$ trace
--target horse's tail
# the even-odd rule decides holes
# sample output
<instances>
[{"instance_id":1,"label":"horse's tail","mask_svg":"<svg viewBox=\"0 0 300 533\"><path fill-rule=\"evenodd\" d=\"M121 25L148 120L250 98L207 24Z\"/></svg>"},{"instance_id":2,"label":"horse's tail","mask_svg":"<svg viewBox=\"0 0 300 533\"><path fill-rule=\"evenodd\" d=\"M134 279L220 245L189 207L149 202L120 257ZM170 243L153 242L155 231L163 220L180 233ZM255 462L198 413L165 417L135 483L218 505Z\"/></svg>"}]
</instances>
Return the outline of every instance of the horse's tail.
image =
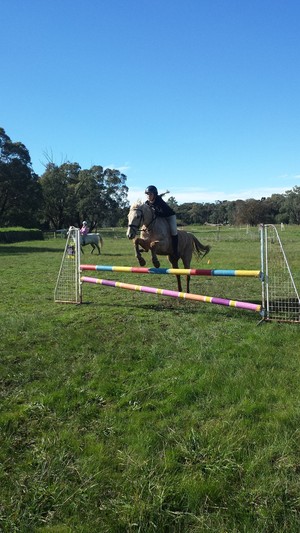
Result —
<instances>
[{"instance_id":1,"label":"horse's tail","mask_svg":"<svg viewBox=\"0 0 300 533\"><path fill-rule=\"evenodd\" d=\"M101 235L99 233L99 239L101 247L102 249L103 245L103 239Z\"/></svg>"},{"instance_id":2,"label":"horse's tail","mask_svg":"<svg viewBox=\"0 0 300 533\"><path fill-rule=\"evenodd\" d=\"M209 252L211 248L209 245L204 245L192 234L191 234L193 242L193 251L197 257L198 258L204 258L207 253L209 253Z\"/></svg>"}]
</instances>

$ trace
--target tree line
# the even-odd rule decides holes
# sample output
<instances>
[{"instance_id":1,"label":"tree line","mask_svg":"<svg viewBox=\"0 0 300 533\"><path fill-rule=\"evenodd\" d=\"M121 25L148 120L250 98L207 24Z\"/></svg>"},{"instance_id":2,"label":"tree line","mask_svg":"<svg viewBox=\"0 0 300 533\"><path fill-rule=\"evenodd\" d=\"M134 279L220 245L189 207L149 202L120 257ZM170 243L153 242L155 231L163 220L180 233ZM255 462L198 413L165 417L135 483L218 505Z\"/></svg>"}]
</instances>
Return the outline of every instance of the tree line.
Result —
<instances>
[{"instance_id":1,"label":"tree line","mask_svg":"<svg viewBox=\"0 0 300 533\"><path fill-rule=\"evenodd\" d=\"M79 226L83 220L87 220L91 230L105 225L116 226L123 220L127 213L129 205L127 197L128 191L126 184L126 176L117 170L96 165L88 169L82 169L78 163L67 162L58 166L51 161L46 162L44 173L39 177L33 170L29 153L26 147L20 142L12 142L4 129L0 127L0 225L5 227L12 226L22 226L28 228L36 227L45 230L55 230L67 228L72 225Z\"/></svg>"},{"instance_id":2,"label":"tree line","mask_svg":"<svg viewBox=\"0 0 300 533\"><path fill-rule=\"evenodd\" d=\"M283 194L274 194L270 197L264 197L259 200L251 198L246 200L225 201L218 201L214 203L186 203L179 205L173 197L171 203L176 212L178 220L184 224L196 224L245 225L255 226L261 223L268 224L300 224L300 187L296 186L292 190L288 190Z\"/></svg>"},{"instance_id":3,"label":"tree line","mask_svg":"<svg viewBox=\"0 0 300 533\"><path fill-rule=\"evenodd\" d=\"M126 175L115 169L104 168L100 165L95 165L88 169L82 169L78 163L66 162L58 166L51 161L46 162L44 172L40 177L33 171L30 155L24 144L20 142L13 142L6 133L4 129L0 127L0 227L21 226L28 228L38 228L44 230L56 230L69 227L71 225L79 226L83 220L88 220L91 230L98 227L126 225L127 215L129 209L127 179ZM256 225L260 223L271 223L300 224L300 187L296 186L282 194L275 194L268 198L228 201L219 201L212 203L190 203L178 204L175 197L170 197L168 203L175 209L179 224L223 224L238 225L243 224Z\"/></svg>"}]
</instances>

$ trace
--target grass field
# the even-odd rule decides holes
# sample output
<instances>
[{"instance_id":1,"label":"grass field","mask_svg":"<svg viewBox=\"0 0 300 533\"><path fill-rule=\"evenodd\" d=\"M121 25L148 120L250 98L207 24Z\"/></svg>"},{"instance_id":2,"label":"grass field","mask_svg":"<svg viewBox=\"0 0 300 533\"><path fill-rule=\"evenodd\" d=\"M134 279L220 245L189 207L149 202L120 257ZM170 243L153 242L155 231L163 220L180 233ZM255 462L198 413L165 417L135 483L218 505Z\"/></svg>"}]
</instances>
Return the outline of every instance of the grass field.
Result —
<instances>
[{"instance_id":1,"label":"grass field","mask_svg":"<svg viewBox=\"0 0 300 533\"><path fill-rule=\"evenodd\" d=\"M57 304L52 300L65 242L62 238L39 241L0 245L1 296L0 313L0 379L1 387L0 436L0 530L6 533L22 532L69 533L73 532L128 533L197 533L266 533L300 531L300 324L258 323L260 316L248 311L92 285L83 286L83 306ZM193 231L202 242L212 245L211 253L200 263L193 261L192 268L260 269L260 247L257 229L223 229L219 232L210 228L194 227ZM260 301L261 287L257 279L217 278L191 278L191 292L246 301ZM100 258L85 252L81 262L131 266L135 263L132 245L125 237L125 229L105 229L103 254ZM300 227L288 227L280 234L299 291L300 283ZM107 273L107 278L177 290L175 277ZM161 266L170 266L163 257Z\"/></svg>"}]
</instances>

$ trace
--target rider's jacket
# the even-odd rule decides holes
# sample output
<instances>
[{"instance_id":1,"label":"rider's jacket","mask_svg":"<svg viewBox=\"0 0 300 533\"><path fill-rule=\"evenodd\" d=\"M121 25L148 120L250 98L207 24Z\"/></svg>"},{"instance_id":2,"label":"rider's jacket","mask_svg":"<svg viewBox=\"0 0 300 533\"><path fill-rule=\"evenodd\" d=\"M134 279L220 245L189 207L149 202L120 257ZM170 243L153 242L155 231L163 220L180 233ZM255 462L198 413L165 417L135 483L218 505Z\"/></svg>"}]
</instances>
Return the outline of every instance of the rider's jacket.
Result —
<instances>
[{"instance_id":1,"label":"rider's jacket","mask_svg":"<svg viewBox=\"0 0 300 533\"><path fill-rule=\"evenodd\" d=\"M161 196L157 195L153 203L151 203L148 199L145 203L151 207L155 212L156 215L160 217L169 217L175 214L174 210L163 200Z\"/></svg>"},{"instance_id":2,"label":"rider's jacket","mask_svg":"<svg viewBox=\"0 0 300 533\"><path fill-rule=\"evenodd\" d=\"M88 234L89 232L89 228L87 226L83 226L80 230L80 234L84 236Z\"/></svg>"}]
</instances>

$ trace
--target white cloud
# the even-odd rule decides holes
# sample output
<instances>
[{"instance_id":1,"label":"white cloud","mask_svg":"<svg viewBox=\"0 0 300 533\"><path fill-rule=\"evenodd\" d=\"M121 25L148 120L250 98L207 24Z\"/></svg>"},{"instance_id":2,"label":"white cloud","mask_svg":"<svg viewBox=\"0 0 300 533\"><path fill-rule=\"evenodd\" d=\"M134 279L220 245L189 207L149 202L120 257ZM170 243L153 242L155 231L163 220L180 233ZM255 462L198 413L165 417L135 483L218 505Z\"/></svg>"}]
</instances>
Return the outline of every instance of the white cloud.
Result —
<instances>
[{"instance_id":1,"label":"white cloud","mask_svg":"<svg viewBox=\"0 0 300 533\"><path fill-rule=\"evenodd\" d=\"M106 165L102 168L106 169L107 168L117 170L121 173L126 174L126 171L127 173L129 169L130 171L130 167L129 163L126 163L122 166L114 165L116 164L112 163L108 165Z\"/></svg>"}]
</instances>

